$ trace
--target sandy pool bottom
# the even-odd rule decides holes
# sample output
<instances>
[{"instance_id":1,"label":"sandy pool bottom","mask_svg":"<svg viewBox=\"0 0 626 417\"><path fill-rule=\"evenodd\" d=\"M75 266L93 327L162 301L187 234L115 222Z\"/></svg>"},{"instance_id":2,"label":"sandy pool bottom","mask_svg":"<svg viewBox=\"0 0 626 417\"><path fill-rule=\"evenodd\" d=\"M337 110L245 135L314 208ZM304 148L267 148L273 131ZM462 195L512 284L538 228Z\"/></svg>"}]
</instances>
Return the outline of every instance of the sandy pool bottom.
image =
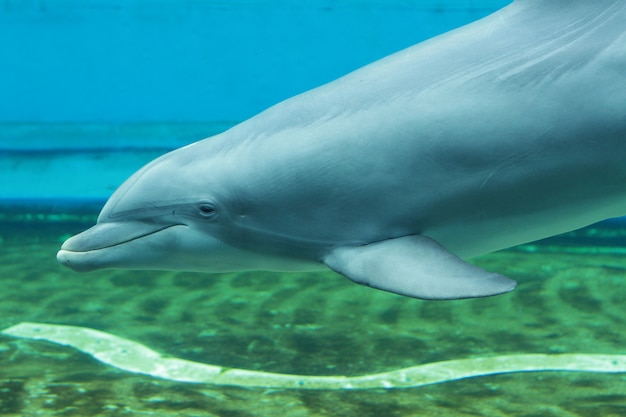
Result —
<instances>
[{"instance_id":1,"label":"sandy pool bottom","mask_svg":"<svg viewBox=\"0 0 626 417\"><path fill-rule=\"evenodd\" d=\"M482 267L508 275L520 283L514 293L483 299L438 302L415 300L360 287L333 273L283 274L264 272L216 275L134 271L100 271L83 275L61 268L54 259L58 238L4 239L0 256L0 329L25 321L82 326L104 331L142 343L165 355L229 367L276 372L315 375L359 375L444 360L518 353L626 353L626 256L617 249L570 246L540 245L492 254L475 260ZM481 377L412 389L355 391L309 391L230 387L174 382L128 373L109 367L74 349L45 342L0 336L0 415L15 416L251 416L491 416L626 416L626 375L561 372L524 373Z\"/></svg>"}]
</instances>

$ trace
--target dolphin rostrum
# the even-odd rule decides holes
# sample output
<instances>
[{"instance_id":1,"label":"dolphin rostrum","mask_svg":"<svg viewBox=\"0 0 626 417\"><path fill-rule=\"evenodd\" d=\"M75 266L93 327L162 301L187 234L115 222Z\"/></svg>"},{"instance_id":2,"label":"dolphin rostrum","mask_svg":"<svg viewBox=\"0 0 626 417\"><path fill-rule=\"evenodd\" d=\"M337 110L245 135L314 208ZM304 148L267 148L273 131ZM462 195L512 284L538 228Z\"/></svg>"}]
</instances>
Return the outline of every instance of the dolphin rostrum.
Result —
<instances>
[{"instance_id":1,"label":"dolphin rostrum","mask_svg":"<svg viewBox=\"0 0 626 417\"><path fill-rule=\"evenodd\" d=\"M579 228L601 220L626 214L626 0L516 0L513 4L481 20L386 57L326 85L284 101L225 132L163 155L130 177L106 203L95 226L65 242L57 256L62 264L78 271L111 268L182 270L216 272L250 270L305 271L329 268L361 284L412 297L428 299L451 299L488 296L512 291L516 282L466 263L467 258Z\"/></svg>"}]
</instances>

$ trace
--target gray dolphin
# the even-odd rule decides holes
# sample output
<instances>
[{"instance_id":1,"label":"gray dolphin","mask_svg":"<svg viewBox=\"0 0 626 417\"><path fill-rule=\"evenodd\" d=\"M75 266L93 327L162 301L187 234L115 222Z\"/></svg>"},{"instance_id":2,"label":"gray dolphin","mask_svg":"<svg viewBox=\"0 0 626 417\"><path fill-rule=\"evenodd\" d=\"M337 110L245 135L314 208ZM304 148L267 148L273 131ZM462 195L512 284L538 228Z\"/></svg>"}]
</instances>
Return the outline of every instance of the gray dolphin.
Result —
<instances>
[{"instance_id":1,"label":"gray dolphin","mask_svg":"<svg viewBox=\"0 0 626 417\"><path fill-rule=\"evenodd\" d=\"M62 264L78 271L112 268L184 270L216 272L250 270L306 271L330 268L356 282L395 293L423 299L452 299L487 296L508 292L516 286L511 279L479 269L463 259L579 228L597 221L626 214L626 0L519 0L486 18L396 53L328 84L285 101L223 133L166 154L145 166L125 182L106 203L95 226L65 242L57 256Z\"/></svg>"}]
</instances>

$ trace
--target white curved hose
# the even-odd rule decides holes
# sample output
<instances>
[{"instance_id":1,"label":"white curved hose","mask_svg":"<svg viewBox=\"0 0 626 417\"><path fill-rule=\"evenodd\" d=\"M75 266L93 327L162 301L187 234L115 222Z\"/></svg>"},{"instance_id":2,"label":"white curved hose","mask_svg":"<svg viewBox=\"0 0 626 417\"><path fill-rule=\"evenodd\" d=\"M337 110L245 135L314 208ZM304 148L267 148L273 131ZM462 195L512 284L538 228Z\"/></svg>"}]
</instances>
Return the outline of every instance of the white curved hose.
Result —
<instances>
[{"instance_id":1,"label":"white curved hose","mask_svg":"<svg viewBox=\"0 0 626 417\"><path fill-rule=\"evenodd\" d=\"M380 373L357 376L312 376L284 374L228 368L174 358L167 358L141 344L104 332L82 327L24 322L3 330L2 334L23 338L45 340L77 349L108 365L130 372L148 375L174 381L246 387L297 389L342 389L409 388L479 376L517 372L548 371L573 371L607 373L626 372L626 355L578 354L518 354L442 361Z\"/></svg>"}]
</instances>

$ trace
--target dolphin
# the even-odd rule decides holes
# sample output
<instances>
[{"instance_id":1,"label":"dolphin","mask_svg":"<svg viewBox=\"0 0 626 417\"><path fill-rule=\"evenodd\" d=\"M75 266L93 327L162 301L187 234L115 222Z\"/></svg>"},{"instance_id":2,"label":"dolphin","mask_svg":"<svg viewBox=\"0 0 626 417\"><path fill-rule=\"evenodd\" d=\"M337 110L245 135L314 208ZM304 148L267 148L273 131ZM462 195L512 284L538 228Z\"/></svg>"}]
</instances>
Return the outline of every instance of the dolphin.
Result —
<instances>
[{"instance_id":1,"label":"dolphin","mask_svg":"<svg viewBox=\"0 0 626 417\"><path fill-rule=\"evenodd\" d=\"M312 271L329 268L358 283L394 293L422 299L456 299L496 295L513 290L517 283L509 278L469 264L467 258L570 231L601 220L626 214L626 0L518 0L485 18L389 56L334 81L280 103L222 133L168 153L143 167L118 188L104 206L95 226L65 241L56 258L64 265L78 271L112 268L178 270L213 272L256 270L285 271Z\"/></svg>"}]
</instances>

